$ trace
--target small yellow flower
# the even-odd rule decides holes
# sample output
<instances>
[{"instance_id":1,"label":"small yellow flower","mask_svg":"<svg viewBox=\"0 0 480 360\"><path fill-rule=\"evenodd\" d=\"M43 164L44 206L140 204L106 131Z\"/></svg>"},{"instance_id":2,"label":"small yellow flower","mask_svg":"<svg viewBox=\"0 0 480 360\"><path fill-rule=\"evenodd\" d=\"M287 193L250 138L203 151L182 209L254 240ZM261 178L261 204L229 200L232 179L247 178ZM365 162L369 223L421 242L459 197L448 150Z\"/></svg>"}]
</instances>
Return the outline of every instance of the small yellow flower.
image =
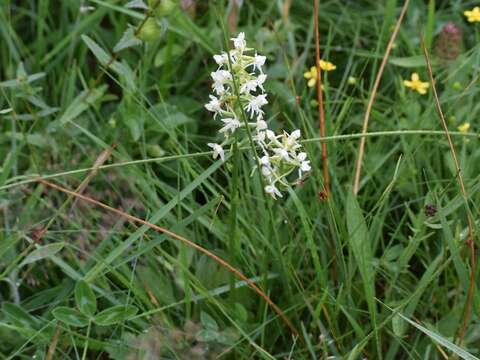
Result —
<instances>
[{"instance_id":1,"label":"small yellow flower","mask_svg":"<svg viewBox=\"0 0 480 360\"><path fill-rule=\"evenodd\" d=\"M317 70L315 66L313 66L309 69L311 70L304 73L304 77L308 80L308 84L307 82L308 87L311 87L315 86L318 76L317 74Z\"/></svg>"},{"instance_id":2,"label":"small yellow flower","mask_svg":"<svg viewBox=\"0 0 480 360\"><path fill-rule=\"evenodd\" d=\"M316 86L315 85L318 79L317 69L316 66L312 66L309 71L305 72L304 76L308 81L307 85L310 87ZM328 72L336 69L336 66L332 63L327 61L321 60L320 61L320 66L321 70Z\"/></svg>"},{"instance_id":3,"label":"small yellow flower","mask_svg":"<svg viewBox=\"0 0 480 360\"><path fill-rule=\"evenodd\" d=\"M467 18L467 21L470 22L480 22L480 7L475 7L471 10L468 10L464 12L464 14Z\"/></svg>"},{"instance_id":4,"label":"small yellow flower","mask_svg":"<svg viewBox=\"0 0 480 360\"><path fill-rule=\"evenodd\" d=\"M404 80L403 82L404 86L408 87L414 90L423 95L427 93L427 90L429 86L429 83L420 81L419 76L417 73L412 73L411 76L411 80Z\"/></svg>"},{"instance_id":5,"label":"small yellow flower","mask_svg":"<svg viewBox=\"0 0 480 360\"><path fill-rule=\"evenodd\" d=\"M357 81L357 79L355 77L351 76L349 76L347 80L347 83L350 85L355 85Z\"/></svg>"},{"instance_id":6,"label":"small yellow flower","mask_svg":"<svg viewBox=\"0 0 480 360\"><path fill-rule=\"evenodd\" d=\"M458 131L462 133L468 133L468 132L470 128L470 124L471 123L465 122L459 126L458 127Z\"/></svg>"},{"instance_id":7,"label":"small yellow flower","mask_svg":"<svg viewBox=\"0 0 480 360\"><path fill-rule=\"evenodd\" d=\"M326 71L331 71L336 69L336 66L332 63L328 61L326 61L320 60L320 66L321 70Z\"/></svg>"}]
</instances>

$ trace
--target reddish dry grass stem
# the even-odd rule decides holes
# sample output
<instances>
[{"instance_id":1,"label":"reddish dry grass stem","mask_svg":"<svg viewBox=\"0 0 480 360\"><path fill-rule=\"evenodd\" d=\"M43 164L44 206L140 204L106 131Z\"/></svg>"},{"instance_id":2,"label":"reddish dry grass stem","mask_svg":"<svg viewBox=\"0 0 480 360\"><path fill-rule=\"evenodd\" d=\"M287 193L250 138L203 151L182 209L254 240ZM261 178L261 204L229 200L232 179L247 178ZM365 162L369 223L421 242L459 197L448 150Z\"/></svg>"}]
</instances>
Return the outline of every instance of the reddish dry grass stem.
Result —
<instances>
[{"instance_id":1,"label":"reddish dry grass stem","mask_svg":"<svg viewBox=\"0 0 480 360\"><path fill-rule=\"evenodd\" d=\"M467 214L468 232L468 238L466 243L469 248L471 253L470 260L470 264L469 285L463 315L463 320L460 328L458 332L458 342L460 346L462 345L470 317L475 286L476 257L473 228L473 222L468 202L468 195L464 183L459 162L457 156L455 146L450 135L437 92L429 55L423 40L421 36L421 44L424 54L433 94L435 102L436 109L440 119L442 127L445 132L455 166L457 179L465 205Z\"/></svg>"},{"instance_id":2,"label":"reddish dry grass stem","mask_svg":"<svg viewBox=\"0 0 480 360\"><path fill-rule=\"evenodd\" d=\"M317 80L316 84L318 107L318 113L320 136L322 138L326 136L325 126L324 109L323 97L322 88L322 80L320 64L321 55L320 52L320 37L318 19L319 15L318 8L318 4L319 0L314 0L314 18L315 36L316 58ZM324 185L324 190L327 195L327 197L330 192L330 182L328 166L327 147L326 142L321 142L321 147L322 165Z\"/></svg>"},{"instance_id":3,"label":"reddish dry grass stem","mask_svg":"<svg viewBox=\"0 0 480 360\"><path fill-rule=\"evenodd\" d=\"M401 24L408 8L409 0L406 0L402 8L401 13L397 21L389 41L374 83L367 106L363 122L362 133L363 134L367 133L370 115L383 72ZM360 141L354 179L353 192L356 196L359 190L361 170L365 148L366 137L362 137Z\"/></svg>"},{"instance_id":4,"label":"reddish dry grass stem","mask_svg":"<svg viewBox=\"0 0 480 360\"><path fill-rule=\"evenodd\" d=\"M133 222L144 225L156 231L167 235L204 254L225 268L243 281L253 290L269 304L269 305L284 322L295 336L301 339L298 331L281 309L259 288L241 272L224 260L210 251L191 241L167 229L151 223L105 204L92 198L67 189L53 183L40 179L37 181L49 187L102 208Z\"/></svg>"}]
</instances>

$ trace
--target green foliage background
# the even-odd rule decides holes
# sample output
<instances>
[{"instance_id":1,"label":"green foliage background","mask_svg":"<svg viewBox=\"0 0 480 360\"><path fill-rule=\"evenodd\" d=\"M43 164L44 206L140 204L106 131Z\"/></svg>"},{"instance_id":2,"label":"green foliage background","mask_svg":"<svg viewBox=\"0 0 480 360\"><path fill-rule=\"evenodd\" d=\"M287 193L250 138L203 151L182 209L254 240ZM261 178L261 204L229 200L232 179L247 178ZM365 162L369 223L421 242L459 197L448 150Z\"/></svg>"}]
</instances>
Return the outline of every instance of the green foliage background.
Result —
<instances>
[{"instance_id":1,"label":"green foliage background","mask_svg":"<svg viewBox=\"0 0 480 360\"><path fill-rule=\"evenodd\" d=\"M432 93L422 96L401 85L415 71L427 82L428 78L420 44L421 32L432 55L441 104L454 137L476 233L479 195L478 84L480 61L478 24L467 22L462 12L475 6L475 1L411 1L386 69L372 113L368 136L359 197L353 197L350 191L364 112L383 53L402 5L400 1L320 1L321 55L338 66L325 76L324 93L332 193L326 201L318 194L323 190L315 90L308 88L302 74L314 64L313 1L262 0L244 1L235 16L233 1L195 0L196 10L185 10L180 5L156 17L157 30L143 36L150 41L120 51L113 62L110 54L128 28L139 26L146 13L117 0L90 0L93 10L81 13L79 1L1 1L0 7L0 359L40 359L161 359L208 358L247 359L324 359L330 356L348 359L443 359L445 354L473 360L480 352L479 293L475 285L471 315L465 337L459 339L470 274L466 213L449 147L436 114ZM211 56L225 49L225 39L240 31L245 31L248 44L267 57L268 122L273 129L301 129L313 169L307 180L277 201L265 197L257 176L251 176L252 160L245 148L237 159L224 165L211 159L207 142L215 141L219 125L203 107L210 91L210 72L217 68ZM299 331L297 338L257 294L214 261L177 241L35 181L38 174L71 189L82 189L83 194L178 233L220 256L253 280L285 313ZM451 20L463 31L458 40L442 40L442 27ZM464 121L472 124L467 135L455 131ZM91 170L103 155L107 161L92 175ZM444 47L456 54L454 60L444 60Z\"/></svg>"}]
</instances>

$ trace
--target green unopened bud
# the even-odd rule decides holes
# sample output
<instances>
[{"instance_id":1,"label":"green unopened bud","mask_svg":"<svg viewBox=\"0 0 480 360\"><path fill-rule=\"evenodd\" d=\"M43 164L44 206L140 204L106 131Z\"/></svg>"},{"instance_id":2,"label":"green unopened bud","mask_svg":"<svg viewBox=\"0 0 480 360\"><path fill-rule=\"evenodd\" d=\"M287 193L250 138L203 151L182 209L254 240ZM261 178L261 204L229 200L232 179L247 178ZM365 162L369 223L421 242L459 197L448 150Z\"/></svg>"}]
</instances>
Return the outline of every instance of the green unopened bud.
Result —
<instances>
[{"instance_id":1,"label":"green unopened bud","mask_svg":"<svg viewBox=\"0 0 480 360\"><path fill-rule=\"evenodd\" d=\"M173 0L149 0L149 6L151 9L154 8L155 15L158 17L164 17L170 15L176 9L177 5L177 1Z\"/></svg>"},{"instance_id":2,"label":"green unopened bud","mask_svg":"<svg viewBox=\"0 0 480 360\"><path fill-rule=\"evenodd\" d=\"M157 157L161 157L165 155L165 152L159 145L155 144L148 144L147 147L147 151L150 156Z\"/></svg>"},{"instance_id":3,"label":"green unopened bud","mask_svg":"<svg viewBox=\"0 0 480 360\"><path fill-rule=\"evenodd\" d=\"M108 122L111 128L116 128L117 123L115 118L113 117L111 117Z\"/></svg>"},{"instance_id":4,"label":"green unopened bud","mask_svg":"<svg viewBox=\"0 0 480 360\"><path fill-rule=\"evenodd\" d=\"M161 33L161 29L154 18L148 18L141 28L137 36L140 39L144 41L150 41L154 40L159 37Z\"/></svg>"},{"instance_id":5,"label":"green unopened bud","mask_svg":"<svg viewBox=\"0 0 480 360\"><path fill-rule=\"evenodd\" d=\"M453 88L453 89L457 90L461 90L462 89L462 85L461 83L457 81L458 82L454 82L452 86Z\"/></svg>"}]
</instances>

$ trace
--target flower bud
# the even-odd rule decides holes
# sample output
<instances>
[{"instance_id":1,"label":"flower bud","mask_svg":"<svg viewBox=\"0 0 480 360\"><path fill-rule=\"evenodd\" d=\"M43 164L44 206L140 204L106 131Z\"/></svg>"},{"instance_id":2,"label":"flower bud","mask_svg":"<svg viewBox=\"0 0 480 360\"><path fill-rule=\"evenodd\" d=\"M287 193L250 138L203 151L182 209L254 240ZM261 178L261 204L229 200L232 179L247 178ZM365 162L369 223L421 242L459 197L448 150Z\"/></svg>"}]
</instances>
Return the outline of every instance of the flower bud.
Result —
<instances>
[{"instance_id":1,"label":"flower bud","mask_svg":"<svg viewBox=\"0 0 480 360\"><path fill-rule=\"evenodd\" d=\"M138 38L144 41L151 41L156 39L160 36L161 32L161 29L154 18L148 18L141 28L138 34L137 35Z\"/></svg>"},{"instance_id":2,"label":"flower bud","mask_svg":"<svg viewBox=\"0 0 480 360\"><path fill-rule=\"evenodd\" d=\"M150 9L155 7L154 11L156 16L159 17L164 17L168 16L174 12L174 11L177 7L177 1L175 0L149 0L149 5Z\"/></svg>"},{"instance_id":3,"label":"flower bud","mask_svg":"<svg viewBox=\"0 0 480 360\"><path fill-rule=\"evenodd\" d=\"M463 45L463 36L461 28L453 22L449 22L445 25L444 25L435 42L435 52L438 57L442 60L447 61L456 59L462 51Z\"/></svg>"}]
</instances>

